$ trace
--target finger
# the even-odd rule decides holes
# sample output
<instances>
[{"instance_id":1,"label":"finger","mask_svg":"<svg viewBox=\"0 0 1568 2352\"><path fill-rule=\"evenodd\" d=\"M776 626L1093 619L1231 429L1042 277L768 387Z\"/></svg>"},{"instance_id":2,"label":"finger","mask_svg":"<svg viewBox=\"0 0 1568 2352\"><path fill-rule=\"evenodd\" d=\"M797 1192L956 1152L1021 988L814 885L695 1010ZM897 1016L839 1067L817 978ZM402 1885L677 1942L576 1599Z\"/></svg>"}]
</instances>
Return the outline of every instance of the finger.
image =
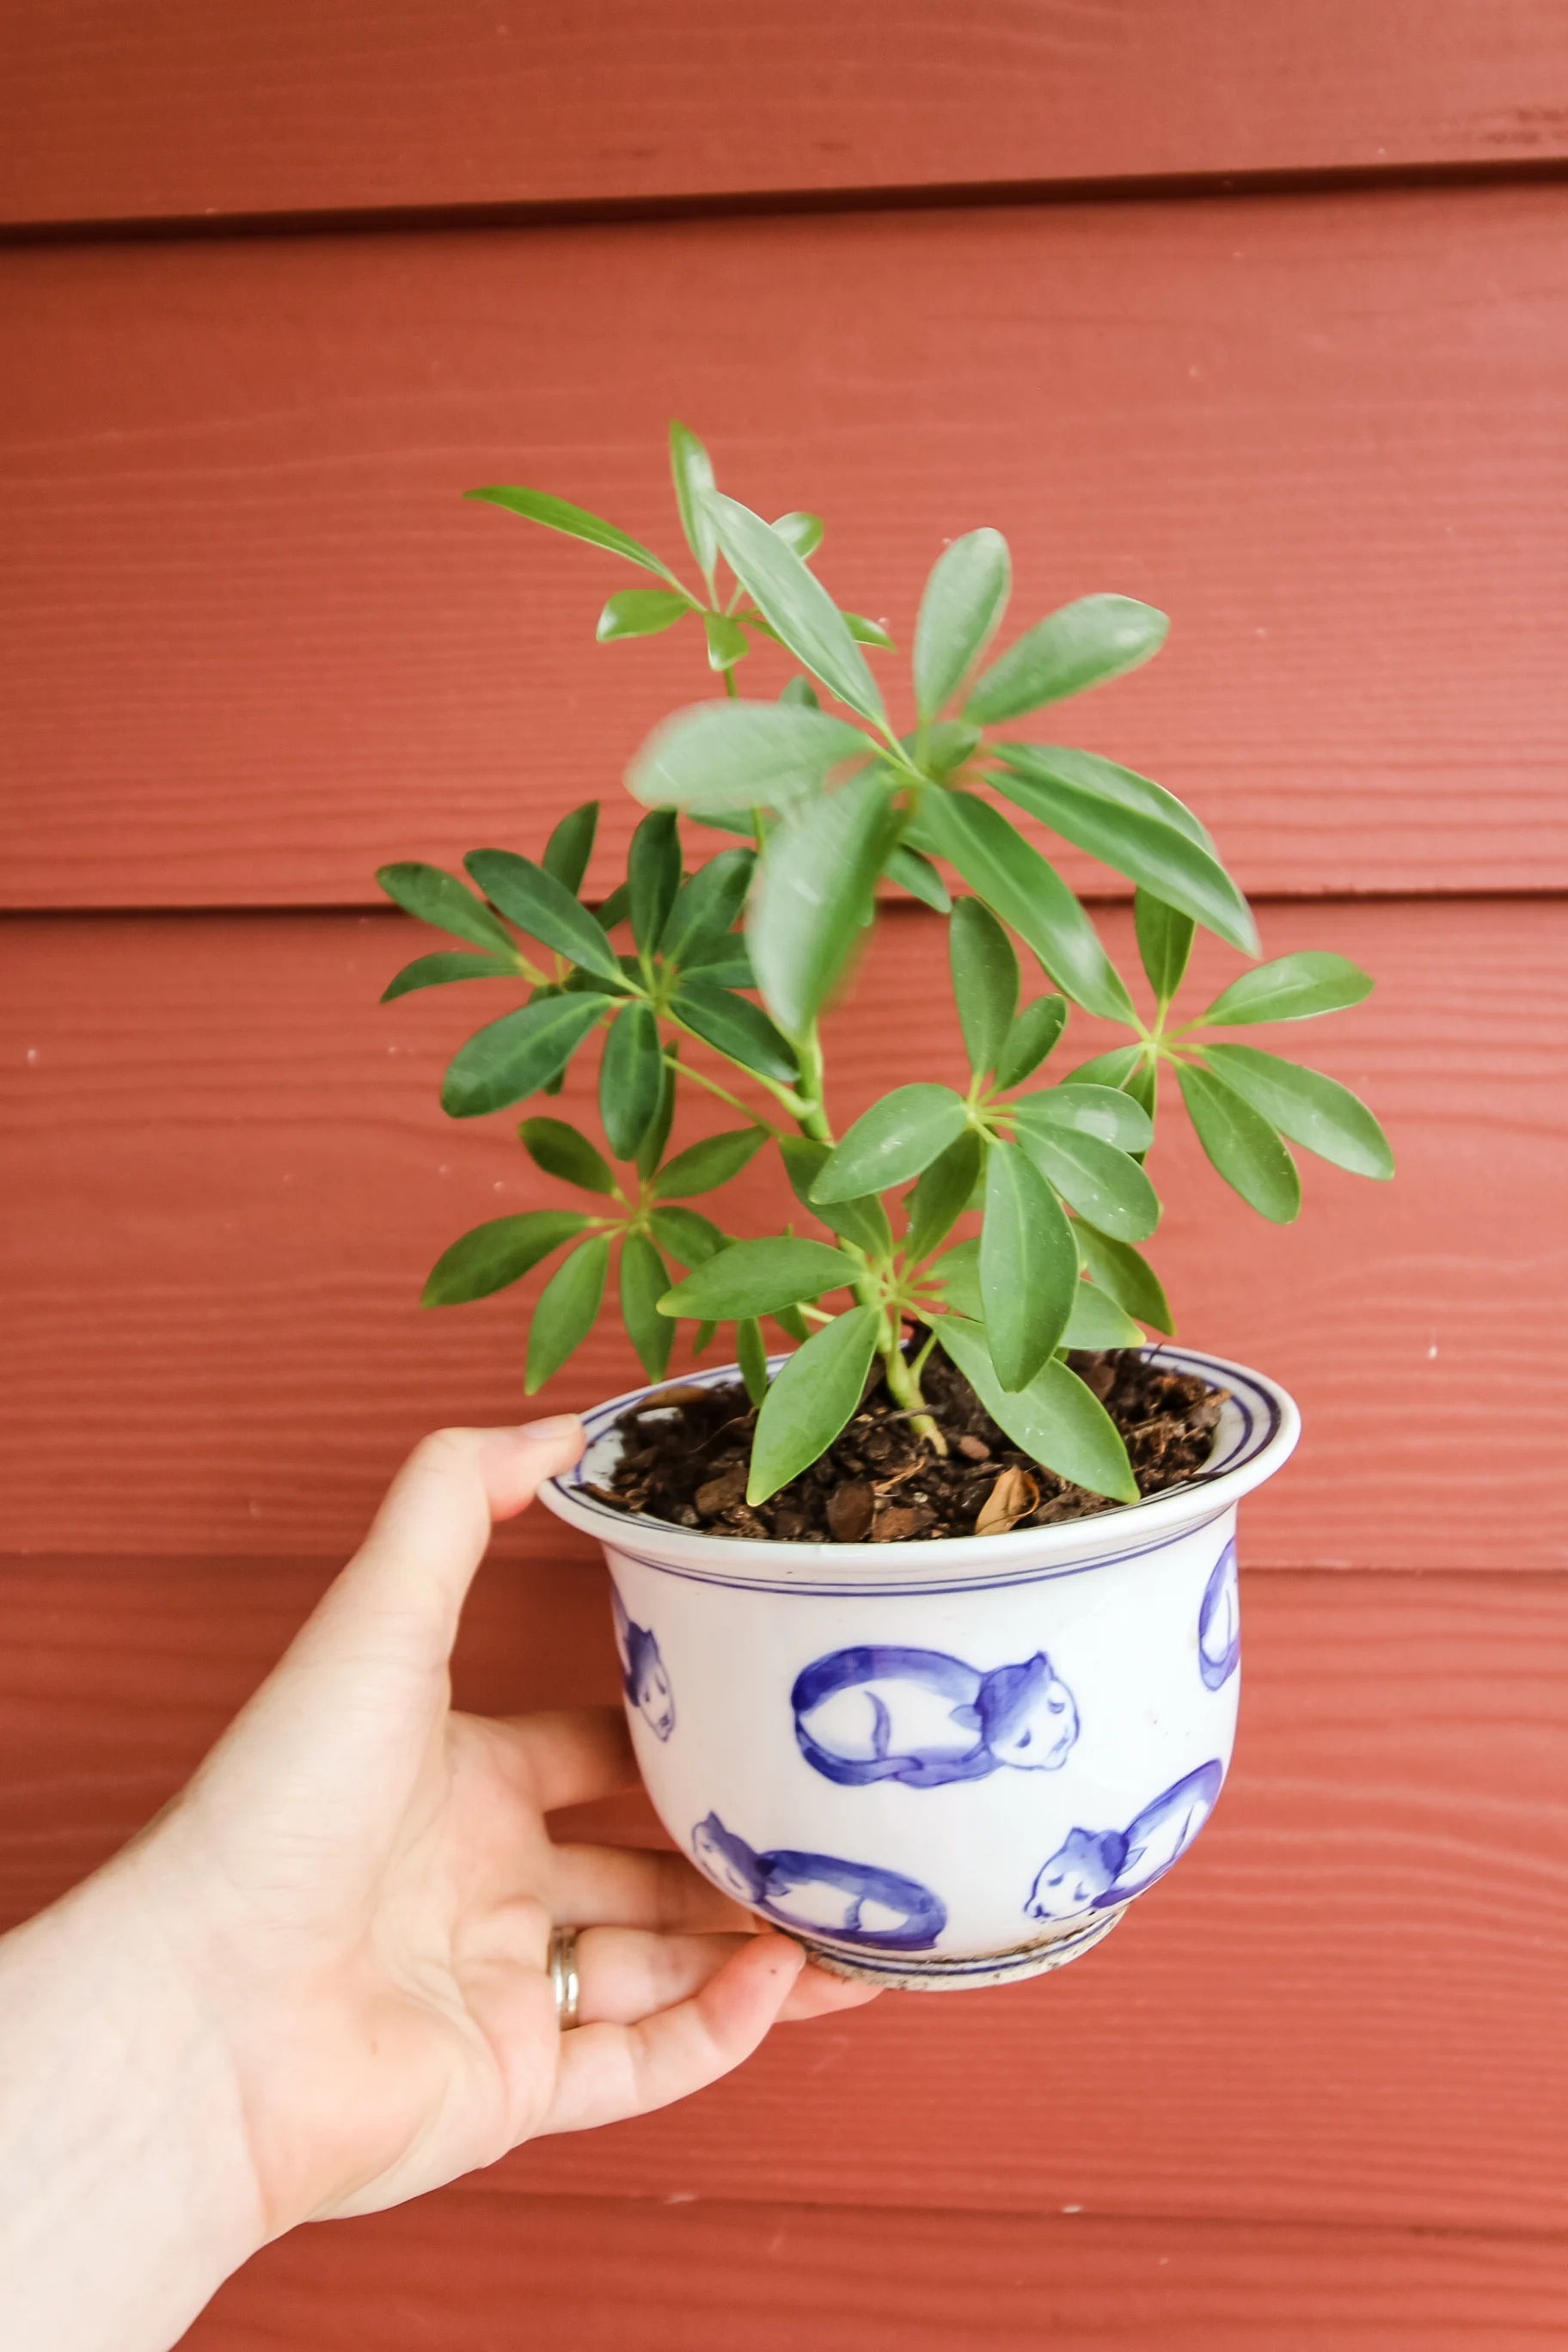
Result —
<instances>
[{"instance_id":1,"label":"finger","mask_svg":"<svg viewBox=\"0 0 1568 2352\"><path fill-rule=\"evenodd\" d=\"M442 1666L449 1655L463 1600L487 1547L491 1525L521 1510L546 1478L570 1467L581 1452L584 1437L578 1418L568 1414L510 1429L440 1431L422 1441L395 1476L363 1547L334 1582L302 1637L315 1653L367 1662L381 1659Z\"/></svg>"},{"instance_id":2,"label":"finger","mask_svg":"<svg viewBox=\"0 0 1568 2352\"><path fill-rule=\"evenodd\" d=\"M678 1933L731 1929L756 1932L754 1916L714 1887L681 1855L665 1851L564 1844L554 1847L548 1858L549 1878L544 1893L553 1919L561 1926L612 1925Z\"/></svg>"},{"instance_id":3,"label":"finger","mask_svg":"<svg viewBox=\"0 0 1568 2352\"><path fill-rule=\"evenodd\" d=\"M709 1933L685 1936L660 1935L632 1928L592 1927L580 1934L576 1948L580 1982L579 2022L632 2024L697 1993L754 1935ZM881 1988L838 1979L809 1965L802 1970L779 2013L780 2021L800 2021L863 2004L876 1998Z\"/></svg>"},{"instance_id":4,"label":"finger","mask_svg":"<svg viewBox=\"0 0 1568 2352\"><path fill-rule=\"evenodd\" d=\"M485 1721L485 1731L496 1743L521 1793L543 1813L584 1803L637 1785L637 1768L623 1711L618 1707L542 1711L521 1717Z\"/></svg>"},{"instance_id":5,"label":"finger","mask_svg":"<svg viewBox=\"0 0 1568 2352\"><path fill-rule=\"evenodd\" d=\"M763 1933L746 1939L695 1995L631 2025L596 2022L563 2034L555 2095L541 2130L551 2132L588 2128L652 2110L695 2092L734 2068L754 2051L778 2016L804 1965L804 1954L784 1937Z\"/></svg>"}]
</instances>

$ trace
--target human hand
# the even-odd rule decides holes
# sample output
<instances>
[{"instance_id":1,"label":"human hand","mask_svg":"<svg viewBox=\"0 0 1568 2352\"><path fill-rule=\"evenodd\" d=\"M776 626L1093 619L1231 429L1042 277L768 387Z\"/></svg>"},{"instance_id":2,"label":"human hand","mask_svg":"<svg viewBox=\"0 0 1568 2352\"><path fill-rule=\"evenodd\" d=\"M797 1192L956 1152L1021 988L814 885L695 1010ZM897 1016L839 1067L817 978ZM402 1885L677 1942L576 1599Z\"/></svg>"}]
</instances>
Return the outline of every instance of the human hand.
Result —
<instances>
[{"instance_id":1,"label":"human hand","mask_svg":"<svg viewBox=\"0 0 1568 2352\"><path fill-rule=\"evenodd\" d=\"M448 1664L462 1604L495 1520L512 1516L581 1452L582 1428L570 1417L521 1430L447 1431L423 1442L398 1475L368 1537L269 1676L171 1806L95 1880L0 1946L0 1993L32 1981L58 2004L74 1974L98 1977L94 2031L104 2031L103 1982L142 2030L150 2006L160 2020L138 2081L184 2082L157 2127L195 2141L175 2152L180 2197L219 2208L229 2253L189 2305L193 2311L244 2252L302 2221L377 2210L489 2162L531 2136L608 2123L683 2097L741 2063L777 2020L855 2005L869 1992L806 1967L798 1946L757 1926L677 1854L552 1843L544 1816L636 1781L630 1743L618 1708L486 1720L450 1708ZM580 2025L561 2032L545 1966L552 1924L579 1927ZM168 2342L128 2326L122 2300L115 2336L39 2331L38 2343ZM143 2147L132 2210L155 2194Z\"/></svg>"}]
</instances>

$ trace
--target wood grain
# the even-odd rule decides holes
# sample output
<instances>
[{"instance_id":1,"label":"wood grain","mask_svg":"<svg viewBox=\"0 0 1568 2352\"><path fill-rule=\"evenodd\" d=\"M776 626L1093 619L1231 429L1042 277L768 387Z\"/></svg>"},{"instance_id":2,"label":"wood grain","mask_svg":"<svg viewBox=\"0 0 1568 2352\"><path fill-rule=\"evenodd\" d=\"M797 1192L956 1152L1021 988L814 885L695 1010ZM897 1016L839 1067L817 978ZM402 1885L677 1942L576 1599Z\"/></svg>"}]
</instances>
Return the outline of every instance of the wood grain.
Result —
<instances>
[{"instance_id":1,"label":"wood grain","mask_svg":"<svg viewBox=\"0 0 1568 2352\"><path fill-rule=\"evenodd\" d=\"M1245 1680L1237 1767L1213 1825L1169 1883L1140 1903L1103 1949L1048 1980L963 1998L895 1995L837 2021L781 2032L742 2073L682 2106L615 2129L528 2147L485 2178L508 2194L790 2200L813 2206L1300 2221L1356 2228L1562 2231L1568 2164L1568 2040L1561 1992L1568 1935L1568 1578L1247 1575ZM0 1573L0 1898L7 1920L50 1898L118 1844L171 1793L287 1638L323 1582L320 1562L175 1559L6 1560ZM458 1701L489 1710L610 1697L616 1685L601 1571L561 1560L542 1569L494 1562L479 1576L456 1662ZM604 1832L649 1841L649 1817L622 1808Z\"/></svg>"},{"instance_id":2,"label":"wood grain","mask_svg":"<svg viewBox=\"0 0 1568 2352\"><path fill-rule=\"evenodd\" d=\"M1018 621L1089 588L1118 587L1173 613L1173 641L1152 667L1038 725L1139 765L1196 803L1248 888L1267 892L1539 889L1568 881L1561 752L1568 715L1561 377L1568 345L1567 187L1541 186L1250 199L13 250L0 257L9 362L0 382L0 467L7 513L0 719L8 750L0 891L26 906L372 902L374 866L398 855L452 858L486 839L533 844L562 808L601 794L613 853L634 814L616 781L655 717L713 684L693 641L595 645L594 617L629 568L459 498L475 482L531 479L575 497L672 551L679 543L659 450L671 413L710 436L726 483L770 513L805 502L827 514L823 576L849 606L888 617L906 645L920 581L946 536L987 520L1015 542Z\"/></svg>"},{"instance_id":3,"label":"wood grain","mask_svg":"<svg viewBox=\"0 0 1568 2352\"><path fill-rule=\"evenodd\" d=\"M483 8L473 0L277 0L215 13L186 0L14 0L7 16L0 132L0 218L34 223L705 196L774 191L817 191L1552 158L1566 152L1568 55L1561 13L1540 0L1333 0L1295 11L1202 0L1175 11L1155 0L1124 0L1085 13L1053 0L994 0L966 15L892 0L847 14L821 0L762 0L742 17L709 0L584 0L568 11Z\"/></svg>"},{"instance_id":4,"label":"wood grain","mask_svg":"<svg viewBox=\"0 0 1568 2352\"><path fill-rule=\"evenodd\" d=\"M11 1336L0 1381L0 1435L11 1543L22 1548L325 1552L353 1541L396 1458L428 1426L517 1418L528 1286L468 1307L421 1314L415 1302L426 1271L450 1239L490 1215L569 1197L523 1159L510 1118L452 1124L437 1109L437 1076L459 1038L510 1001L487 984L376 1006L414 932L400 917L18 918L0 928L0 1105L9 1213L2 1248ZM1561 1223L1568 938L1555 903L1457 902L1264 908L1268 951L1314 945L1342 950L1379 975L1379 993L1353 1013L1268 1038L1342 1077L1386 1118L1400 1166L1394 1185L1370 1185L1306 1160L1306 1211L1294 1228L1266 1227L1219 1184L1174 1114L1164 1121L1153 1167L1169 1210L1155 1248L1186 1337L1279 1376L1302 1402L1308 1434L1288 1474L1247 1507L1246 1557L1275 1566L1544 1568L1563 1565L1553 1386L1538 1366L1563 1327L1565 1265ZM890 915L828 1039L834 1113L841 1125L887 1087L914 1076L962 1078L961 1052L934 918ZM623 1336L607 1321L543 1401L586 1404L640 1378ZM768 1154L721 1202L729 1230L760 1230L793 1211ZM570 1079L563 1108L596 1131L591 1055ZM1238 960L1205 947L1195 972L1194 1003ZM1094 1051L1111 1034L1075 1020L1062 1056ZM1105 918L1107 941L1131 966L1127 914ZM690 1111L693 1133L733 1121L718 1105Z\"/></svg>"},{"instance_id":5,"label":"wood grain","mask_svg":"<svg viewBox=\"0 0 1568 2352\"><path fill-rule=\"evenodd\" d=\"M983 2339L989 2352L1531 2352L1557 2337L1568 2300L1568 2263L1559 2243L1518 2238L1035 2216L826 2211L804 2205L537 2199L523 2205L469 2188L345 2227L300 2231L267 2252L228 2285L185 2340L190 2352L276 2352L279 2345L310 2344L312 2352L421 2352L446 2340L458 2277L465 2341L496 2352L793 2352L806 2341L823 2352L942 2352Z\"/></svg>"}]
</instances>

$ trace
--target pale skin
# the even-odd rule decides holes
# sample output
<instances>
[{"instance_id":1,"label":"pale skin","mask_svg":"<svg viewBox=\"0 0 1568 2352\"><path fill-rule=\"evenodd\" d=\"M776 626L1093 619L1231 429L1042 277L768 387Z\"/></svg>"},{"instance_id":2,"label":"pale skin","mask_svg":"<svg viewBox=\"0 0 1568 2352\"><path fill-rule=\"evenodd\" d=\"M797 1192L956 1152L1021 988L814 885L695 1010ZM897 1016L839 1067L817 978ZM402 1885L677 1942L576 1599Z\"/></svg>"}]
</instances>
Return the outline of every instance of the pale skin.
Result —
<instances>
[{"instance_id":1,"label":"pale skin","mask_svg":"<svg viewBox=\"0 0 1568 2352\"><path fill-rule=\"evenodd\" d=\"M174 1801L102 1871L0 1942L0 2292L8 2352L167 2352L224 2279L258 2248L300 2222L380 2210L485 2165L530 2137L614 2122L678 2100L739 2065L778 2021L855 2005L870 1994L822 1974L675 1854L552 1842L545 1815L632 1784L637 1775L622 1716L607 1708L483 1720L451 1708L448 1664L461 1607L494 1522L512 1516L581 1451L581 1426L570 1416L520 1430L447 1431L424 1442L396 1478L368 1536L278 1665ZM545 1963L552 1926L580 1928L581 2026L560 2032Z\"/></svg>"}]
</instances>

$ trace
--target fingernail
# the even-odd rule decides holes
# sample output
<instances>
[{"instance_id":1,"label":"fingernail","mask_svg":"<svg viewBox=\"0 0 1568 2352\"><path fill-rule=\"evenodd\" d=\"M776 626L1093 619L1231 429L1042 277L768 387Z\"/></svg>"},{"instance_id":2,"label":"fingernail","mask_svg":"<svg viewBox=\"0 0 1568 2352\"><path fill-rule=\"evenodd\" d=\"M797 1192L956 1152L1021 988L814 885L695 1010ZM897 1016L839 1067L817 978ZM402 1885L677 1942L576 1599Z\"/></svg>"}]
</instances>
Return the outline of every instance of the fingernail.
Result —
<instances>
[{"instance_id":1,"label":"fingernail","mask_svg":"<svg viewBox=\"0 0 1568 2352\"><path fill-rule=\"evenodd\" d=\"M568 1413L547 1417L521 1426L515 1432L520 1437L534 1443L548 1444L570 1434L578 1434L580 1426L577 1415Z\"/></svg>"}]
</instances>

